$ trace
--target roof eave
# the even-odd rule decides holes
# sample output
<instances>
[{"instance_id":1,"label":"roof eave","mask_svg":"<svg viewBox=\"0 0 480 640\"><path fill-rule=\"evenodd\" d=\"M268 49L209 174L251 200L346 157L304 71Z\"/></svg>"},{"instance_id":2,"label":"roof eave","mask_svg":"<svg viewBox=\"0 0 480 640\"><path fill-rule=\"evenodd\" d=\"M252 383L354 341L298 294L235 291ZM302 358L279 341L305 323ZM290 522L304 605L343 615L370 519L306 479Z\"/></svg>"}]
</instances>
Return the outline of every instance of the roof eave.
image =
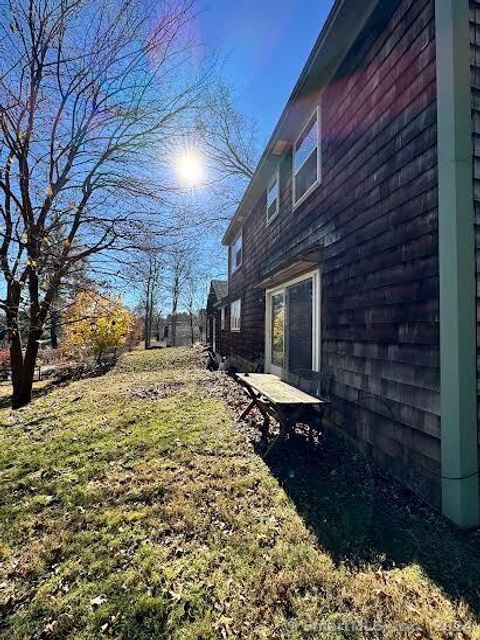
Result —
<instances>
[{"instance_id":1,"label":"roof eave","mask_svg":"<svg viewBox=\"0 0 480 640\"><path fill-rule=\"evenodd\" d=\"M274 146L281 139L288 143L284 152L290 147L298 128L298 122L307 118L312 105L337 69L360 33L380 0L369 0L362 2L355 0L336 0L274 130L272 135L258 163L253 176L231 221L222 239L222 244L228 246L232 241L246 219L260 194L258 186L264 184L272 170L278 162L279 156L273 155Z\"/></svg>"}]
</instances>

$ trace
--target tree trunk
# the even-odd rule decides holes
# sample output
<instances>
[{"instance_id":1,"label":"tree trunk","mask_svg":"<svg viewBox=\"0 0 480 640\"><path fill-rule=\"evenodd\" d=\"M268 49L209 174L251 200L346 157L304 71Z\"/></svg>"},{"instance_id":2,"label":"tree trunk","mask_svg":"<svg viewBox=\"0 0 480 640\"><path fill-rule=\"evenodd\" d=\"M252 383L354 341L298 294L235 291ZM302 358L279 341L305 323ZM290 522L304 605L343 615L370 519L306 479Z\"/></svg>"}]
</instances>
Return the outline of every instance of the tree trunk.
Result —
<instances>
[{"instance_id":1,"label":"tree trunk","mask_svg":"<svg viewBox=\"0 0 480 640\"><path fill-rule=\"evenodd\" d=\"M12 393L12 408L18 408L24 404L22 404L23 394L23 373L24 365L21 340L18 332L15 332L10 338L10 362L12 381L13 392Z\"/></svg>"},{"instance_id":2,"label":"tree trunk","mask_svg":"<svg viewBox=\"0 0 480 640\"><path fill-rule=\"evenodd\" d=\"M144 333L144 346L145 350L148 350L150 346L150 331L149 310L149 305L147 302L145 309Z\"/></svg>"},{"instance_id":3,"label":"tree trunk","mask_svg":"<svg viewBox=\"0 0 480 640\"><path fill-rule=\"evenodd\" d=\"M12 383L13 387L12 402L12 408L15 409L22 407L30 403L32 398L32 392L35 369L39 346L38 341L41 335L38 331L30 333L28 340L26 352L24 358L22 355L20 338L18 336L11 341L10 352L12 372Z\"/></svg>"},{"instance_id":4,"label":"tree trunk","mask_svg":"<svg viewBox=\"0 0 480 640\"><path fill-rule=\"evenodd\" d=\"M145 311L144 334L144 347L146 351L150 348L151 336L151 299L152 277L152 265L150 261L149 266L149 271L146 284L145 301Z\"/></svg>"},{"instance_id":5,"label":"tree trunk","mask_svg":"<svg viewBox=\"0 0 480 640\"><path fill-rule=\"evenodd\" d=\"M42 312L38 300L38 293L39 285L37 273L31 273L28 280L30 299L30 326L25 354L23 354L22 344L18 321L21 298L21 286L15 282L9 284L7 291L7 326L9 331L10 347L10 356L12 376L12 408L16 409L29 404L32 398L32 391L35 369L39 347L39 341L42 335L48 309L48 304Z\"/></svg>"},{"instance_id":6,"label":"tree trunk","mask_svg":"<svg viewBox=\"0 0 480 640\"><path fill-rule=\"evenodd\" d=\"M171 342L172 346L176 346L177 338L177 321L176 304L174 308L175 309L172 313L171 320Z\"/></svg>"},{"instance_id":7,"label":"tree trunk","mask_svg":"<svg viewBox=\"0 0 480 640\"><path fill-rule=\"evenodd\" d=\"M151 344L152 335L153 331L154 304L154 278L152 275L152 283L150 287L149 313L149 348Z\"/></svg>"},{"instance_id":8,"label":"tree trunk","mask_svg":"<svg viewBox=\"0 0 480 640\"><path fill-rule=\"evenodd\" d=\"M193 314L194 313L190 312L190 325L191 337L191 341L192 347L194 344L194 327L193 318Z\"/></svg>"},{"instance_id":9,"label":"tree trunk","mask_svg":"<svg viewBox=\"0 0 480 640\"><path fill-rule=\"evenodd\" d=\"M7 289L7 325L9 341L10 363L13 390L12 397L12 407L17 408L27 403L23 403L23 378L24 362L21 337L18 324L18 315L21 290L17 282L11 282Z\"/></svg>"},{"instance_id":10,"label":"tree trunk","mask_svg":"<svg viewBox=\"0 0 480 640\"><path fill-rule=\"evenodd\" d=\"M179 291L178 282L176 281L173 289L172 296L171 326L171 342L172 346L176 346L177 324L177 311L178 305Z\"/></svg>"},{"instance_id":11,"label":"tree trunk","mask_svg":"<svg viewBox=\"0 0 480 640\"><path fill-rule=\"evenodd\" d=\"M51 311L50 330L50 335L51 345L52 349L58 349L58 319L59 315L58 311Z\"/></svg>"}]
</instances>

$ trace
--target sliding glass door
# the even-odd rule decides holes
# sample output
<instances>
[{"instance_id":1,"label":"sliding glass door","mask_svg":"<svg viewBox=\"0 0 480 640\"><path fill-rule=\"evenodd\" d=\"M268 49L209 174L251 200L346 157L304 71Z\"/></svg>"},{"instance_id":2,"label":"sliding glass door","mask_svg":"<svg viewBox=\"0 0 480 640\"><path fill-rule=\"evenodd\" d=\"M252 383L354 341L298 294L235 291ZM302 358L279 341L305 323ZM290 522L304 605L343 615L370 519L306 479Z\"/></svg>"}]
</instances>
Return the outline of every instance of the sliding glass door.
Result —
<instances>
[{"instance_id":1,"label":"sliding glass door","mask_svg":"<svg viewBox=\"0 0 480 640\"><path fill-rule=\"evenodd\" d=\"M286 288L287 308L286 339L287 367L288 373L297 375L304 371L312 371L313 355L312 351L313 337L313 283L311 278Z\"/></svg>"},{"instance_id":2,"label":"sliding glass door","mask_svg":"<svg viewBox=\"0 0 480 640\"><path fill-rule=\"evenodd\" d=\"M271 295L271 310L270 317L271 339L270 350L271 354L270 363L270 371L281 377L284 366L285 356L285 295L284 290Z\"/></svg>"},{"instance_id":3,"label":"sliding glass door","mask_svg":"<svg viewBox=\"0 0 480 640\"><path fill-rule=\"evenodd\" d=\"M313 370L319 370L320 352L320 281L319 272L315 271L295 279L267 292L266 301L267 305L266 314L266 371L276 374L285 379L297 376Z\"/></svg>"}]
</instances>

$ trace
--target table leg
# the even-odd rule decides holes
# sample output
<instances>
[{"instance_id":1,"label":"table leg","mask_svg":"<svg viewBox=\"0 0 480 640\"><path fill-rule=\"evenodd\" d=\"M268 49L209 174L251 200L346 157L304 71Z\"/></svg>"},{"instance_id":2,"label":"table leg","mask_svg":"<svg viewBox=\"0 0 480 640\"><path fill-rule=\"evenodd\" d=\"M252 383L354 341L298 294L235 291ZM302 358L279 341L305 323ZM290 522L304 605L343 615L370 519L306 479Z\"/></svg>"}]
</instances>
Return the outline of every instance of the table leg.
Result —
<instances>
[{"instance_id":1,"label":"table leg","mask_svg":"<svg viewBox=\"0 0 480 640\"><path fill-rule=\"evenodd\" d=\"M262 411L264 420L261 429L262 437L266 437L268 435L270 422L270 417L268 413Z\"/></svg>"},{"instance_id":2,"label":"table leg","mask_svg":"<svg viewBox=\"0 0 480 640\"><path fill-rule=\"evenodd\" d=\"M256 394L248 387L245 384L244 386L247 392L251 399L251 402L241 415L239 421L243 420L251 411L255 407L257 407L263 417L263 423L261 428L262 436L267 436L270 423L270 417L268 412L264 405L260 399L260 394Z\"/></svg>"},{"instance_id":3,"label":"table leg","mask_svg":"<svg viewBox=\"0 0 480 640\"><path fill-rule=\"evenodd\" d=\"M274 449L285 441L290 433L292 428L292 424L290 416L285 412L277 409L277 418L280 426L279 431L277 435L272 442L265 453L264 458L267 458Z\"/></svg>"},{"instance_id":4,"label":"table leg","mask_svg":"<svg viewBox=\"0 0 480 640\"><path fill-rule=\"evenodd\" d=\"M239 421L241 421L245 419L246 417L254 407L256 404L255 400L252 400L246 409L244 410L239 418Z\"/></svg>"}]
</instances>

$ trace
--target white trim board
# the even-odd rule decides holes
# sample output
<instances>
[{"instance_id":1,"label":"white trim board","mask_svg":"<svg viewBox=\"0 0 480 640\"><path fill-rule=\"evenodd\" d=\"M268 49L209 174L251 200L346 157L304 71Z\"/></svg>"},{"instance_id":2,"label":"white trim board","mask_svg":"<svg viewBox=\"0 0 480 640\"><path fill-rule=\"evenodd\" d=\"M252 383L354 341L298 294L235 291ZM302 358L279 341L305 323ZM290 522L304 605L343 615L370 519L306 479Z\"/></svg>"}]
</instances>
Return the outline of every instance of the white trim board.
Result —
<instances>
[{"instance_id":1,"label":"white trim board","mask_svg":"<svg viewBox=\"0 0 480 640\"><path fill-rule=\"evenodd\" d=\"M312 279L312 370L318 372L321 370L321 273L320 268L313 270L286 281L281 284L266 290L265 299L265 372L275 373L280 376L287 372L271 364L271 343L272 333L271 329L272 311L272 296L285 290L289 287L309 279Z\"/></svg>"}]
</instances>

